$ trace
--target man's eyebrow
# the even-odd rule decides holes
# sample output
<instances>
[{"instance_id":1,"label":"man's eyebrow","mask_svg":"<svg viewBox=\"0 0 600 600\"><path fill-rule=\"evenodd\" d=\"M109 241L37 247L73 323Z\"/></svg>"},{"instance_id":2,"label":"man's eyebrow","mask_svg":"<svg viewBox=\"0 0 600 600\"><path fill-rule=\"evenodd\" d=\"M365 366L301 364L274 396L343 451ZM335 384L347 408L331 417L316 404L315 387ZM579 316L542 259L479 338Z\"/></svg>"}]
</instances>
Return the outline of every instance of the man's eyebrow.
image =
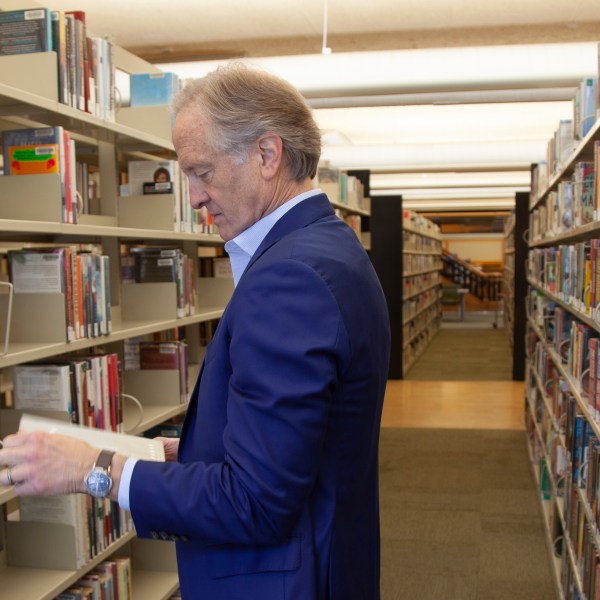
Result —
<instances>
[{"instance_id":1,"label":"man's eyebrow","mask_svg":"<svg viewBox=\"0 0 600 600\"><path fill-rule=\"evenodd\" d=\"M180 161L180 166L187 170L209 170L213 168L213 163L204 161L199 162L193 161L186 161L188 160Z\"/></svg>"}]
</instances>

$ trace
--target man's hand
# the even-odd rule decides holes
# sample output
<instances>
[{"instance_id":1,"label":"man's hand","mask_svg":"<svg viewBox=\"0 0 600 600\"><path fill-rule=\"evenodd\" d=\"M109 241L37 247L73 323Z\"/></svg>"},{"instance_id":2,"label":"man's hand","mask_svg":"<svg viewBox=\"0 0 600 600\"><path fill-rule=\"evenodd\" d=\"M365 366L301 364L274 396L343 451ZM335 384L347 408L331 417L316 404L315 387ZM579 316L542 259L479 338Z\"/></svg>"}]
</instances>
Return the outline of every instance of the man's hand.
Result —
<instances>
[{"instance_id":1,"label":"man's hand","mask_svg":"<svg viewBox=\"0 0 600 600\"><path fill-rule=\"evenodd\" d=\"M163 444L165 455L165 460L168 462L177 462L179 443L179 438L173 438L163 437L159 436L159 437L154 438Z\"/></svg>"},{"instance_id":2,"label":"man's hand","mask_svg":"<svg viewBox=\"0 0 600 600\"><path fill-rule=\"evenodd\" d=\"M0 485L14 484L16 494L20 496L29 495L55 495L81 492L85 492L84 478L98 458L99 450L82 441L66 436L35 431L19 433L7 436L3 441L0 451L0 464L9 467L0 471Z\"/></svg>"}]
</instances>

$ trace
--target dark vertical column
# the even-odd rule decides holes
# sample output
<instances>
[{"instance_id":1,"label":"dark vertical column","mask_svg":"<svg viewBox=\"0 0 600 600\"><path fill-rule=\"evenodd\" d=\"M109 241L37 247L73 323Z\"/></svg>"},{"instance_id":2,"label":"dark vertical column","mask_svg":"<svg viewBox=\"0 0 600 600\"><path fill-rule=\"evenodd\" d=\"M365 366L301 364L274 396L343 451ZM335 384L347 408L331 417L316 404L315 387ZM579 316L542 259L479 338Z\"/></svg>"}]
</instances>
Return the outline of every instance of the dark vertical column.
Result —
<instances>
[{"instance_id":1,"label":"dark vertical column","mask_svg":"<svg viewBox=\"0 0 600 600\"><path fill-rule=\"evenodd\" d=\"M513 359L513 381L524 381L525 365L526 300L527 289L526 272L526 265L528 249L525 239L525 233L529 225L529 194L525 192L518 192L516 196L514 240L515 254L514 290Z\"/></svg>"},{"instance_id":2,"label":"dark vertical column","mask_svg":"<svg viewBox=\"0 0 600 600\"><path fill-rule=\"evenodd\" d=\"M403 379L403 320L402 316L403 300L403 265L402 196L378 196L371 199L371 259L381 283L387 301L391 325L391 355L389 373L389 379Z\"/></svg>"}]
</instances>

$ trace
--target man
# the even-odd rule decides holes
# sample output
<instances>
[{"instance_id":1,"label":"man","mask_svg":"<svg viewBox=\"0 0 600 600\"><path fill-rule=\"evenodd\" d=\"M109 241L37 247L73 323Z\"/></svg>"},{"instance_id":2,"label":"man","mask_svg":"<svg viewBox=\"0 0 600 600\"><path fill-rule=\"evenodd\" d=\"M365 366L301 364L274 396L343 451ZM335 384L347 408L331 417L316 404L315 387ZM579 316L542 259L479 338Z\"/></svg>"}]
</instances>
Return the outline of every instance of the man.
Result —
<instances>
[{"instance_id":1,"label":"man","mask_svg":"<svg viewBox=\"0 0 600 600\"><path fill-rule=\"evenodd\" d=\"M110 464L113 484L109 495L130 509L139 536L176 539L181 588L185 599L219 600L376 600L379 596L379 534L377 461L379 426L389 361L389 327L386 303L370 261L352 231L336 217L326 196L311 187L320 154L320 133L302 96L285 82L264 73L233 64L187 86L176 100L173 139L182 170L189 176L191 202L194 208L208 207L231 258L236 288L209 347L188 408L180 444L165 441L168 463L136 462L117 455L99 457ZM0 462L11 466L0 475L0 483L15 481L18 494L87 491L81 482L98 457L98 451L66 438L21 434L6 438Z\"/></svg>"}]
</instances>

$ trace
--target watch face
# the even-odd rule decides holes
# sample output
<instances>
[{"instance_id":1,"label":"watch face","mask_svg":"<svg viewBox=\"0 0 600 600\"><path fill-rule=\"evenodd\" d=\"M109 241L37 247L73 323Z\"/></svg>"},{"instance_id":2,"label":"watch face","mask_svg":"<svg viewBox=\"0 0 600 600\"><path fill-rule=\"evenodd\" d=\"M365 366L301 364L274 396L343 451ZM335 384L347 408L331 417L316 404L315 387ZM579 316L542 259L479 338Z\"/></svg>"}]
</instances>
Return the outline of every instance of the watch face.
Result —
<instances>
[{"instance_id":1,"label":"watch face","mask_svg":"<svg viewBox=\"0 0 600 600\"><path fill-rule=\"evenodd\" d=\"M95 497L102 498L108 495L112 486L112 478L104 471L93 469L88 475L86 479L86 484L88 493Z\"/></svg>"}]
</instances>

